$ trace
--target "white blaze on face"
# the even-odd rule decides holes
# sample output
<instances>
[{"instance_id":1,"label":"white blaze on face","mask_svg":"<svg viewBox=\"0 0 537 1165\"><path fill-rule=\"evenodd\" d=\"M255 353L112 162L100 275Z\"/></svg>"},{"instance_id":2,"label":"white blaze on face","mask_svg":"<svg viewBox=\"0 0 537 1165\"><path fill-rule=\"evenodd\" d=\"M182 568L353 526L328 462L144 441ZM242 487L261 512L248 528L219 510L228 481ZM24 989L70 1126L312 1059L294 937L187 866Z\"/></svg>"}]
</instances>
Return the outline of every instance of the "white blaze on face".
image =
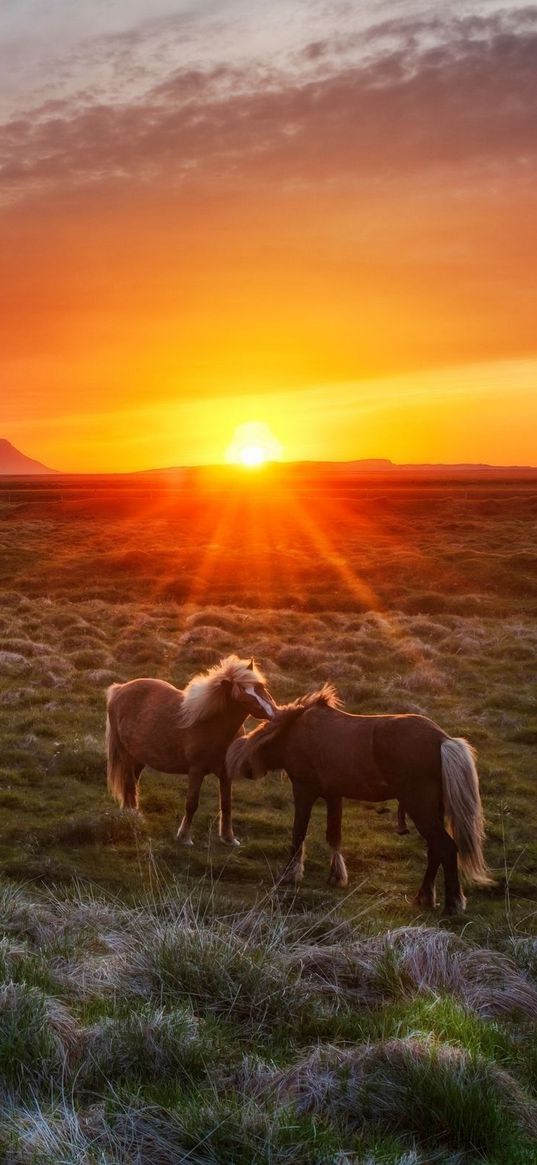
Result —
<instances>
[{"instance_id":1,"label":"white blaze on face","mask_svg":"<svg viewBox=\"0 0 537 1165\"><path fill-rule=\"evenodd\" d=\"M254 698L254 699L263 710L268 718L273 718L274 714L273 710L270 704L261 697L255 690L254 685L245 685L245 691Z\"/></svg>"}]
</instances>

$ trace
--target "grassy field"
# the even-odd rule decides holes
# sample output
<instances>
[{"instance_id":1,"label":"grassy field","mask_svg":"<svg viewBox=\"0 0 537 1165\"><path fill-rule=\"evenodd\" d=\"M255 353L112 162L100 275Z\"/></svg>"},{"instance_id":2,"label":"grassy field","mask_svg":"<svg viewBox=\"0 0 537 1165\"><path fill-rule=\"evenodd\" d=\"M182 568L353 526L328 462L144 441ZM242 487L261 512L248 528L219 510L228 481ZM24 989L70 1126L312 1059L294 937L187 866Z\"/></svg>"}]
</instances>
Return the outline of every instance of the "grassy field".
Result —
<instances>
[{"instance_id":1,"label":"grassy field","mask_svg":"<svg viewBox=\"0 0 537 1165\"><path fill-rule=\"evenodd\" d=\"M191 492L152 484L141 491L72 489L60 480L34 491L6 482L0 492L0 868L3 873L0 1022L3 1157L10 1162L122 1163L215 1162L399 1163L481 1160L507 1165L532 1165L537 1131L537 1063L534 1047L537 995L535 780L537 633L537 487L529 483L416 484L338 483L337 490L268 491L262 484ZM420 711L477 746L488 833L487 856L498 882L490 891L470 891L467 916L447 922L410 905L425 866L422 841L395 835L395 813L348 803L344 816L344 848L352 884L346 896L326 888L329 858L321 805L310 826L305 882L295 894L276 885L290 842L291 793L280 774L235 790L235 821L242 848L232 853L218 843L216 780L205 779L193 850L179 849L174 839L185 781L147 772L142 780L143 821L118 813L106 793L103 749L104 689L111 682L149 673L178 684L230 652L255 657L282 703L330 678L351 712Z\"/></svg>"}]
</instances>

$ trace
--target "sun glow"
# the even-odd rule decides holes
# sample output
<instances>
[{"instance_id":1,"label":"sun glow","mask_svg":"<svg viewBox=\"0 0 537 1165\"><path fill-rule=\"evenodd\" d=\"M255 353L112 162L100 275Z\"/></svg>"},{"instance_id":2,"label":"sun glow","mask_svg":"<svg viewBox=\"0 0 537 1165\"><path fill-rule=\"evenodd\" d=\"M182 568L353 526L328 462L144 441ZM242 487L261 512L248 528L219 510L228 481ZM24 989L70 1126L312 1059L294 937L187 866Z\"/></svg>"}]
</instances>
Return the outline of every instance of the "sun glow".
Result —
<instances>
[{"instance_id":1,"label":"sun glow","mask_svg":"<svg viewBox=\"0 0 537 1165\"><path fill-rule=\"evenodd\" d=\"M238 426L233 435L232 441L226 452L226 461L232 464L239 465L249 469L258 468L269 461L280 460L282 453L282 447L280 443L266 424L261 422L248 422Z\"/></svg>"},{"instance_id":2,"label":"sun glow","mask_svg":"<svg viewBox=\"0 0 537 1165\"><path fill-rule=\"evenodd\" d=\"M241 464L248 468L254 468L263 464L267 459L266 451L260 445L250 445L245 447L240 451L239 460Z\"/></svg>"}]
</instances>

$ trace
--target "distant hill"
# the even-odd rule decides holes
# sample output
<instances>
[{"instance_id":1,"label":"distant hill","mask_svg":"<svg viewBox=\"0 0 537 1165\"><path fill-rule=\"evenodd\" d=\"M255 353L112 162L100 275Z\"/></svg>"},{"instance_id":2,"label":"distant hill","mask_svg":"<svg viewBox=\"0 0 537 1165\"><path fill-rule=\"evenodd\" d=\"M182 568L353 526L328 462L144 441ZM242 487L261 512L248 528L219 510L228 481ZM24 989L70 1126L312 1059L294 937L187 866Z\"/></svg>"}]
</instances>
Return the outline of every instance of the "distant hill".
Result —
<instances>
[{"instance_id":1,"label":"distant hill","mask_svg":"<svg viewBox=\"0 0 537 1165\"><path fill-rule=\"evenodd\" d=\"M386 459L370 459L341 463L343 468L350 472L410 474L438 475L449 476L464 475L484 477L491 476L534 476L537 471L537 467L512 465L492 465L484 463L418 463L398 464Z\"/></svg>"},{"instance_id":2,"label":"distant hill","mask_svg":"<svg viewBox=\"0 0 537 1165\"><path fill-rule=\"evenodd\" d=\"M16 476L21 475L27 476L32 475L46 475L57 474L56 470L47 467L38 461L28 457L13 446L8 440L0 438L0 475Z\"/></svg>"},{"instance_id":3,"label":"distant hill","mask_svg":"<svg viewBox=\"0 0 537 1165\"><path fill-rule=\"evenodd\" d=\"M308 461L278 464L295 469L299 473L312 471L327 474L339 474L350 477L354 474L376 475L402 475L451 476L477 476L481 477L496 476L536 476L537 467L525 466L501 466L482 463L395 463L388 459L377 458L347 461Z\"/></svg>"},{"instance_id":4,"label":"distant hill","mask_svg":"<svg viewBox=\"0 0 537 1165\"><path fill-rule=\"evenodd\" d=\"M267 467L277 481L291 483L311 478L351 480L355 477L392 478L416 478L451 479L455 478L506 479L528 478L533 479L537 477L537 466L501 466L477 463L459 463L451 464L419 463L399 464L387 459L379 458L347 461L322 461L270 462ZM176 481L181 480L185 484L196 481L202 482L215 476L221 478L223 473L230 475L244 472L243 468L232 465L204 465L200 466L173 466L136 471L128 476L149 476L168 477Z\"/></svg>"}]
</instances>

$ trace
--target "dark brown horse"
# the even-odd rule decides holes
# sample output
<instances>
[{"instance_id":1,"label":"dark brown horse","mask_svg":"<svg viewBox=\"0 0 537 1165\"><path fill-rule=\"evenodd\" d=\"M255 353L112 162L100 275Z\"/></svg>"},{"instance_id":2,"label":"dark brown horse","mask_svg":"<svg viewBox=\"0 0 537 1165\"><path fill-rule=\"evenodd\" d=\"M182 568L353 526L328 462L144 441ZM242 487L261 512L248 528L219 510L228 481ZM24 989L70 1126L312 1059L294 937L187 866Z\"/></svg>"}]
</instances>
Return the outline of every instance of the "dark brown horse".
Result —
<instances>
[{"instance_id":1,"label":"dark brown horse","mask_svg":"<svg viewBox=\"0 0 537 1165\"><path fill-rule=\"evenodd\" d=\"M196 675L183 691L160 679L142 678L111 686L107 692L107 723L108 787L123 808L138 809L138 781L145 765L166 773L189 773L185 812L177 836L183 844L193 845L191 834L192 820L198 806L200 789L205 775L212 772L218 776L220 788L220 838L228 844L238 845L233 832L231 809L231 783L226 773L225 758L227 749L249 715L264 720L274 714L276 706L265 685L265 679L253 663L231 655L206 673Z\"/></svg>"},{"instance_id":2,"label":"dark brown horse","mask_svg":"<svg viewBox=\"0 0 537 1165\"><path fill-rule=\"evenodd\" d=\"M451 915L465 909L465 899L459 882L458 863L469 880L485 885L491 883L483 856L484 829L478 779L472 748L464 739L451 737L430 719L419 715L350 715L342 711L331 684L279 710L274 718L232 744L225 759L230 777L260 777L270 770L285 769L293 785L295 809L291 856L284 872L284 879L298 881L303 877L304 843L313 803L323 797L327 806L327 840L333 851L329 881L344 888L349 880L341 850L342 797L365 801L398 800L426 841L429 855L426 872L415 903L432 908L435 904L435 879L439 866L443 865L445 884L445 911ZM444 827L444 814L448 819L452 835Z\"/></svg>"}]
</instances>

